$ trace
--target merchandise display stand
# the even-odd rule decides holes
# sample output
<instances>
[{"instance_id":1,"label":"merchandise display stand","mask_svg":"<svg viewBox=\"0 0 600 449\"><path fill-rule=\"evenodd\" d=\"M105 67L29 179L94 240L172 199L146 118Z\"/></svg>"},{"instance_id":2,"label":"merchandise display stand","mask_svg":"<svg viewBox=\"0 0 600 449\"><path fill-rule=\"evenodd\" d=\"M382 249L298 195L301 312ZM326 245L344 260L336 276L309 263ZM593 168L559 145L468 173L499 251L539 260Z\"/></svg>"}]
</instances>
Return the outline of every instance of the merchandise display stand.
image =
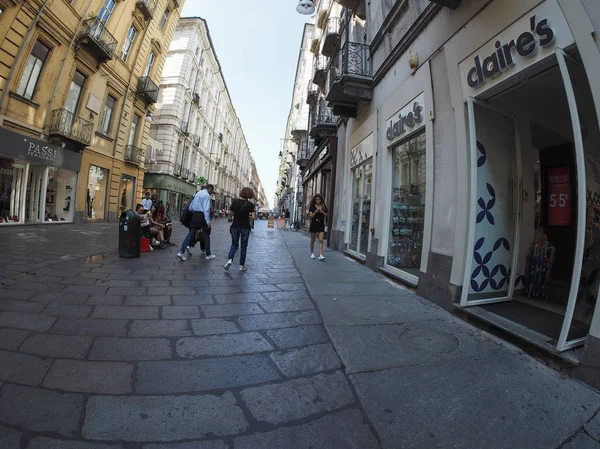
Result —
<instances>
[{"instance_id":1,"label":"merchandise display stand","mask_svg":"<svg viewBox=\"0 0 600 449\"><path fill-rule=\"evenodd\" d=\"M547 288L551 275L552 266L554 261L555 253L555 247L550 244L545 236L535 242L531 247L530 252L527 258L526 279L527 297L540 297L547 298Z\"/></svg>"}]
</instances>

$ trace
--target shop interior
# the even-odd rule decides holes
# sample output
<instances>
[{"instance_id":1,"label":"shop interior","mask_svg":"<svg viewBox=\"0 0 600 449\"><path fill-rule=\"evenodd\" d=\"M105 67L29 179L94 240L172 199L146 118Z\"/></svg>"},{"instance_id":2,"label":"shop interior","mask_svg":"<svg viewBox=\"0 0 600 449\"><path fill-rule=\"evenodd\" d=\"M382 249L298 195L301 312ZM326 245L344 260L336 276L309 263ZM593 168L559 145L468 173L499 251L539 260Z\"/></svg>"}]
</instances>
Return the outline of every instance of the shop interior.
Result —
<instances>
[{"instance_id":1,"label":"shop interior","mask_svg":"<svg viewBox=\"0 0 600 449\"><path fill-rule=\"evenodd\" d=\"M487 312L516 323L543 336L549 345L556 345L560 337L570 296L576 295L575 307L566 342L581 342L588 333L598 292L600 261L600 134L592 97L586 74L576 49L565 53L565 61L578 112L585 164L585 173L578 173L576 145L565 82L556 56L549 57L534 67L487 92L474 109L476 133L479 147L481 134L501 133L506 137L502 144L478 149L478 210L475 252L480 252L473 264L471 289L468 296ZM586 210L585 237L578 237L578 195L586 195ZM481 243L484 235L499 243L488 253ZM578 192L578 176L586 176L586 192ZM577 247L583 246L583 262L576 260Z\"/></svg>"}]
</instances>

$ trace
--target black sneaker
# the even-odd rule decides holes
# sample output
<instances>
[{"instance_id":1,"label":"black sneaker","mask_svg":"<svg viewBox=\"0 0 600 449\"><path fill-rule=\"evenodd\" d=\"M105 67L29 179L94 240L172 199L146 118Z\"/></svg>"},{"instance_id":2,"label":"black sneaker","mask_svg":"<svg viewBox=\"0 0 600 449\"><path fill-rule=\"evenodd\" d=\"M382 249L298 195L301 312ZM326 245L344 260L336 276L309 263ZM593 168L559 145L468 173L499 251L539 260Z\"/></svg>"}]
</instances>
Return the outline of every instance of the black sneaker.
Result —
<instances>
[{"instance_id":1,"label":"black sneaker","mask_svg":"<svg viewBox=\"0 0 600 449\"><path fill-rule=\"evenodd\" d=\"M68 185L67 185L65 189L68 190L72 190L72 187Z\"/></svg>"}]
</instances>

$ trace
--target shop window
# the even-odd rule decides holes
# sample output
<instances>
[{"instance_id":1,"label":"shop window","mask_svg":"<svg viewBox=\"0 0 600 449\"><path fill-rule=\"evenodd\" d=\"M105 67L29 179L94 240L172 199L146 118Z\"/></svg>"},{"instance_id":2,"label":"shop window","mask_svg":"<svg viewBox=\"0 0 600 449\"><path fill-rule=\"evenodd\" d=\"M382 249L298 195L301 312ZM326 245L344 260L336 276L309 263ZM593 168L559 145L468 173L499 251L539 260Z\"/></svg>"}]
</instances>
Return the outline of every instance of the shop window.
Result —
<instances>
[{"instance_id":1,"label":"shop window","mask_svg":"<svg viewBox=\"0 0 600 449\"><path fill-rule=\"evenodd\" d=\"M165 27L167 23L171 12L169 8L166 8L164 12L163 16L160 23L160 28L164 30Z\"/></svg>"},{"instance_id":2,"label":"shop window","mask_svg":"<svg viewBox=\"0 0 600 449\"><path fill-rule=\"evenodd\" d=\"M121 213L125 211L130 209L134 209L135 185L135 178L127 175L123 175L121 183L121 199L120 201Z\"/></svg>"},{"instance_id":3,"label":"shop window","mask_svg":"<svg viewBox=\"0 0 600 449\"><path fill-rule=\"evenodd\" d=\"M426 180L426 145L425 134L422 133L402 143L393 149L393 166L392 203L390 233L388 249L387 264L392 267L405 271L418 277L420 270L423 238Z\"/></svg>"},{"instance_id":4,"label":"shop window","mask_svg":"<svg viewBox=\"0 0 600 449\"><path fill-rule=\"evenodd\" d=\"M102 119L100 126L100 132L107 136L111 133L110 132L111 125L113 113L116 103L116 99L109 95L104 106Z\"/></svg>"},{"instance_id":5,"label":"shop window","mask_svg":"<svg viewBox=\"0 0 600 449\"><path fill-rule=\"evenodd\" d=\"M75 217L74 196L77 179L77 174L71 171L54 167L49 167L48 182L46 189L46 193L45 214L44 221L49 222L57 221L64 222L73 222Z\"/></svg>"},{"instance_id":6,"label":"shop window","mask_svg":"<svg viewBox=\"0 0 600 449\"><path fill-rule=\"evenodd\" d=\"M28 59L17 90L17 94L31 100L35 91L43 66L47 58L50 49L41 43L37 41Z\"/></svg>"},{"instance_id":7,"label":"shop window","mask_svg":"<svg viewBox=\"0 0 600 449\"><path fill-rule=\"evenodd\" d=\"M15 159L0 156L0 224L5 225L11 223L17 223L21 221L20 213L22 201L22 186L24 181L26 165L25 161L13 160Z\"/></svg>"},{"instance_id":8,"label":"shop window","mask_svg":"<svg viewBox=\"0 0 600 449\"><path fill-rule=\"evenodd\" d=\"M88 187L86 197L86 218L89 220L101 220L105 219L105 205L108 182L108 170L92 165L91 164L89 171Z\"/></svg>"},{"instance_id":9,"label":"shop window","mask_svg":"<svg viewBox=\"0 0 600 449\"><path fill-rule=\"evenodd\" d=\"M132 48L137 32L134 26L131 26L128 31L121 52L121 59L126 62Z\"/></svg>"}]
</instances>

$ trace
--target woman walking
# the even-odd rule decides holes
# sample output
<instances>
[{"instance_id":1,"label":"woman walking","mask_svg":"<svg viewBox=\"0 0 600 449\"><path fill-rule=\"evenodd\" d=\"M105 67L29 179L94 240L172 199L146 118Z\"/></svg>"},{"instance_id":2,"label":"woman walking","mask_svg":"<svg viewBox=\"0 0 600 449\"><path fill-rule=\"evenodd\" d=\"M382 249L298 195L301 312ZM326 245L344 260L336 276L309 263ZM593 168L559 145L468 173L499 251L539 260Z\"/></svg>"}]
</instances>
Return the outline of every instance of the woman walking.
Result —
<instances>
[{"instance_id":1,"label":"woman walking","mask_svg":"<svg viewBox=\"0 0 600 449\"><path fill-rule=\"evenodd\" d=\"M319 255L318 260L322 261L326 259L323 255L323 245L325 230L325 224L328 213L327 208L324 203L322 195L316 193L311 202L309 208L310 226L309 230L311 234L310 249L311 255L311 259L315 259L314 246L317 236L319 240Z\"/></svg>"},{"instance_id":2,"label":"woman walking","mask_svg":"<svg viewBox=\"0 0 600 449\"><path fill-rule=\"evenodd\" d=\"M224 267L228 271L232 264L241 238L240 265L240 271L247 271L246 263L245 265L248 242L251 230L250 219L254 220L256 215L254 204L248 200L254 198L254 191L249 187L243 187L239 194L240 198L233 201L229 209L233 215L233 219L230 231L232 238L232 244L229 253L227 262Z\"/></svg>"}]
</instances>

